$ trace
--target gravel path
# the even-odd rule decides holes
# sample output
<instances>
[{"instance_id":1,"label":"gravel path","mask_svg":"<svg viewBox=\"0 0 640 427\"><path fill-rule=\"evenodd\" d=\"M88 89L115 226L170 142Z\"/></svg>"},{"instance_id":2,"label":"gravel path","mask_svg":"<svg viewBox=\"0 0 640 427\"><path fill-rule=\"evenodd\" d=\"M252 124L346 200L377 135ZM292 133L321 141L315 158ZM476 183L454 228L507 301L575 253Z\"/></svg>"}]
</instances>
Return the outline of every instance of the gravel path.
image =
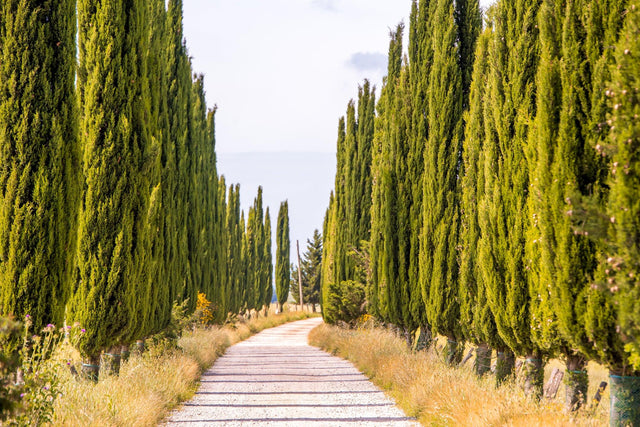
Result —
<instances>
[{"instance_id":1,"label":"gravel path","mask_svg":"<svg viewBox=\"0 0 640 427\"><path fill-rule=\"evenodd\" d=\"M231 347L202 377L200 389L192 400L184 404L180 410L174 411L167 421L167 425L234 426L260 425L271 426L413 426L418 425L414 420L405 416L401 410L349 362L307 345L307 337L310 330L323 322L320 318L313 318L266 330L245 341Z\"/></svg>"}]
</instances>

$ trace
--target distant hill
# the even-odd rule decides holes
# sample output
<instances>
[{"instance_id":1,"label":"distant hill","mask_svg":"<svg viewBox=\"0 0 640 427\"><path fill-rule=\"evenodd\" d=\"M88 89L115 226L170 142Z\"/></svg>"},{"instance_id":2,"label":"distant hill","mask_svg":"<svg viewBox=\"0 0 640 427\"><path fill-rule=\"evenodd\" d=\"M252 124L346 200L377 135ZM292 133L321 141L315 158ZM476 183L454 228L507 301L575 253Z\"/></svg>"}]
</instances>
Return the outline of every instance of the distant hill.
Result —
<instances>
[{"instance_id":1,"label":"distant hill","mask_svg":"<svg viewBox=\"0 0 640 427\"><path fill-rule=\"evenodd\" d=\"M300 240L301 255L306 247L306 239L312 236L314 229L318 228L321 232L325 213L329 200L330 193L334 186L336 167L336 153L300 152L251 152L249 153L218 153L218 173L225 176L227 184L239 183L241 187L241 204L246 213L257 193L258 186L263 185L265 206L269 205L274 237L278 211L280 202L286 199L289 201L289 209L292 247L291 260L296 259L295 250L295 239ZM275 255L275 238L272 251Z\"/></svg>"}]
</instances>

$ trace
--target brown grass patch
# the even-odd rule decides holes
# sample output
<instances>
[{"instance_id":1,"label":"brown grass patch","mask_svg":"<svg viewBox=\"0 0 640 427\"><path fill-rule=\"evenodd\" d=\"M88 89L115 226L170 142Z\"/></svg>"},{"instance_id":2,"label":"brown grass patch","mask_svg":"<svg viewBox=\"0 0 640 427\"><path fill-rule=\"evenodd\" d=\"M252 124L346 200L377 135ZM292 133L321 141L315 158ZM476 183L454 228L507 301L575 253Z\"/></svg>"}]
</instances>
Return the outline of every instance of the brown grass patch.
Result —
<instances>
[{"instance_id":1,"label":"brown grass patch","mask_svg":"<svg viewBox=\"0 0 640 427\"><path fill-rule=\"evenodd\" d=\"M172 349L152 348L140 356L133 355L121 365L120 375L103 379L96 384L76 379L68 369L60 373L63 394L55 403L54 425L69 426L153 426L158 424L170 411L182 402L191 398L197 389L200 376L230 346L262 330L289 322L311 317L310 313L291 312L251 320L231 326L207 328L200 328L184 333L178 342L179 348ZM65 359L72 358L79 361L79 356L67 347L62 352Z\"/></svg>"},{"instance_id":2,"label":"brown grass patch","mask_svg":"<svg viewBox=\"0 0 640 427\"><path fill-rule=\"evenodd\" d=\"M478 379L471 370L471 362L460 368L449 368L434 351L414 353L407 349L406 342L387 330L372 328L365 328L358 330L347 330L322 324L312 331L309 339L311 344L351 361L377 385L388 392L408 416L416 417L423 425L450 426L557 426L574 425L589 426L606 425L608 421L608 392L603 398L603 403L592 417L586 410L573 414L564 414L563 409L563 386L559 391L556 400L536 402L525 396L522 390L513 383L496 388L493 376ZM590 363L590 398L601 380L605 380L606 370ZM547 376L555 364L561 363L554 360L547 369Z\"/></svg>"}]
</instances>

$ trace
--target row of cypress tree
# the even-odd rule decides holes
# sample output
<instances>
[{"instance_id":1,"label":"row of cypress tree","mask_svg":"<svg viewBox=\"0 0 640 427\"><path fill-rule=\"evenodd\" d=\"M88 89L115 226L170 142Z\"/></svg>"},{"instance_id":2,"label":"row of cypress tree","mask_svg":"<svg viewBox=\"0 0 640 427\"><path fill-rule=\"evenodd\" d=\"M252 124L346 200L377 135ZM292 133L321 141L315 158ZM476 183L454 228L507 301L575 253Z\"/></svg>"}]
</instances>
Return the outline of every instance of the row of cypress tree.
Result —
<instances>
[{"instance_id":1,"label":"row of cypress tree","mask_svg":"<svg viewBox=\"0 0 640 427\"><path fill-rule=\"evenodd\" d=\"M173 302L187 301L187 313L194 312L198 292L204 292L217 306L216 319L223 322L229 313L261 308L270 303L272 290L271 226L268 209L264 214L261 187L246 222L240 208L239 185L228 187L217 173L215 147L215 108L207 111L202 76L194 76L182 32L182 0L117 0L101 2L86 0L49 0L34 2L7 0L0 5L0 315L31 316L36 332L48 324L79 323L85 331L78 345L85 359L85 372L94 376L103 351L117 359L121 347L164 330L170 324Z\"/></svg>"},{"instance_id":2,"label":"row of cypress tree","mask_svg":"<svg viewBox=\"0 0 640 427\"><path fill-rule=\"evenodd\" d=\"M523 357L524 388L536 397L541 395L545 360L560 356L567 364L567 409L575 409L585 400L587 387L586 361L593 360L610 367L613 423L640 422L640 386L638 276L639 268L637 250L640 245L638 163L640 94L638 90L638 3L621 0L500 0L482 16L477 0L413 0L410 18L408 56L403 56L403 24L391 33L388 70L377 106L374 136L366 156L357 156L360 141L350 146L342 118L339 129L336 185L324 223L323 301L325 321L351 320L339 307L345 293L358 296L366 285L366 308L371 314L403 331L409 340L428 340L427 330L447 337L447 360L454 365L460 360L464 341L477 345L476 373L483 375L490 368L492 348L497 351L496 377L499 384L512 374L516 356ZM346 253L368 247L365 278L358 276ZM371 218L368 231L351 218ZM346 121L358 126L350 103ZM370 187L354 186L360 177L371 183ZM353 203L354 193L366 201ZM360 121L372 120L363 112Z\"/></svg>"}]
</instances>

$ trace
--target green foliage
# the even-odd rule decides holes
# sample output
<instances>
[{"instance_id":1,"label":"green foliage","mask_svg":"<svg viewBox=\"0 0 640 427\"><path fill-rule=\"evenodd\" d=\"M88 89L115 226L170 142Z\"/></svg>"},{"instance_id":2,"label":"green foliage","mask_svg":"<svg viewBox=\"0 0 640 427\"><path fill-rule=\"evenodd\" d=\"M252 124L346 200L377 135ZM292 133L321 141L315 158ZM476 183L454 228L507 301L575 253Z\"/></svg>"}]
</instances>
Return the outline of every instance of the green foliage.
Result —
<instances>
[{"instance_id":1,"label":"green foliage","mask_svg":"<svg viewBox=\"0 0 640 427\"><path fill-rule=\"evenodd\" d=\"M494 13L494 29L489 52L489 89L487 99L489 106L486 137L482 155L485 162L485 180L485 202L480 208L481 237L478 245L479 264L487 290L488 302L496 321L496 326L502 340L519 356L539 351L530 338L530 316L537 299L530 298L528 287L528 266L524 251L529 222L526 209L529 190L529 172L527 160L527 145L530 125L535 114L535 79L539 53L537 20L539 1L519 1L512 3L502 1L497 3Z\"/></svg>"},{"instance_id":2,"label":"green foliage","mask_svg":"<svg viewBox=\"0 0 640 427\"><path fill-rule=\"evenodd\" d=\"M640 4L636 1L631 3L620 38L615 50L616 65L612 73L612 81L608 93L610 101L610 135L613 152L610 182L611 190L606 210L611 222L611 245L608 252L609 256L606 262L608 269L606 286L613 295L619 312L620 337L635 362L633 369L640 373L640 306L638 302L640 298L640 202L639 198L640 190L640 106L639 76L638 71L640 67Z\"/></svg>"},{"instance_id":3,"label":"green foliage","mask_svg":"<svg viewBox=\"0 0 640 427\"><path fill-rule=\"evenodd\" d=\"M365 285L354 281L344 281L337 285L331 285L328 292L328 299L329 303L323 309L323 315L336 322L345 322L349 324L354 324L360 316L366 312L365 307Z\"/></svg>"},{"instance_id":4,"label":"green foliage","mask_svg":"<svg viewBox=\"0 0 640 427\"><path fill-rule=\"evenodd\" d=\"M95 357L101 350L116 344L123 339L130 339L144 324L139 311L147 302L141 288L147 284L148 265L145 251L148 237L144 232L149 198L147 177L143 172L148 166L145 156L149 147L149 137L145 117L148 113L144 52L146 51L147 30L144 25L146 21L146 8L141 1L130 3L119 1L96 5L84 0L78 3L79 50L78 92L81 105L80 129L84 151L83 173L85 182L80 213L77 282L69 312L71 320L82 323L87 332L78 345L83 354ZM96 58L109 57L111 61L101 61Z\"/></svg>"},{"instance_id":5,"label":"green foliage","mask_svg":"<svg viewBox=\"0 0 640 427\"><path fill-rule=\"evenodd\" d=\"M276 284L277 300L280 305L284 304L288 298L291 280L290 263L290 248L289 225L288 202L286 201L281 203L278 215L276 243L277 241L276 258Z\"/></svg>"},{"instance_id":6,"label":"green foliage","mask_svg":"<svg viewBox=\"0 0 640 427\"><path fill-rule=\"evenodd\" d=\"M323 248L322 236L316 228L312 239L307 239L307 247L302 256L301 263L302 286L303 300L305 304L317 304L321 303L320 295ZM299 304L299 282L297 265L291 265L291 294L296 303Z\"/></svg>"},{"instance_id":7,"label":"green foliage","mask_svg":"<svg viewBox=\"0 0 640 427\"><path fill-rule=\"evenodd\" d=\"M341 118L338 127L337 158L338 162L334 193L325 220L323 232L325 239L323 259L327 261L323 265L322 283L323 307L328 308L323 314L336 312L329 306L335 299L328 299L331 287L335 293L347 288L335 285L353 279L356 273L354 263L349 254L350 250L359 248L360 241L369 239L371 223L371 168L375 110L375 88L370 85L369 81L365 80L364 85L359 88L358 107L353 100L348 103L346 118ZM326 314L325 321L332 322L331 314Z\"/></svg>"},{"instance_id":8,"label":"green foliage","mask_svg":"<svg viewBox=\"0 0 640 427\"><path fill-rule=\"evenodd\" d=\"M478 262L478 245L481 235L479 212L485 201L485 167L483 148L486 136L485 129L485 119L488 105L484 100L487 92L489 60L488 50L492 34L492 27L487 27L478 39L475 64L470 91L469 109L465 114L465 138L463 144L461 190L460 273L459 277L460 321L463 330L464 338L478 345L486 344L494 348L503 348L507 346L501 341L496 329L494 317L487 303L487 291Z\"/></svg>"},{"instance_id":9,"label":"green foliage","mask_svg":"<svg viewBox=\"0 0 640 427\"><path fill-rule=\"evenodd\" d=\"M76 2L69 0L53 0L34 2L5 0L0 9L0 314L21 317L29 313L37 330L49 323L62 323L67 300L70 294L76 244L77 216L80 186L80 157L75 90L76 60Z\"/></svg>"}]
</instances>

